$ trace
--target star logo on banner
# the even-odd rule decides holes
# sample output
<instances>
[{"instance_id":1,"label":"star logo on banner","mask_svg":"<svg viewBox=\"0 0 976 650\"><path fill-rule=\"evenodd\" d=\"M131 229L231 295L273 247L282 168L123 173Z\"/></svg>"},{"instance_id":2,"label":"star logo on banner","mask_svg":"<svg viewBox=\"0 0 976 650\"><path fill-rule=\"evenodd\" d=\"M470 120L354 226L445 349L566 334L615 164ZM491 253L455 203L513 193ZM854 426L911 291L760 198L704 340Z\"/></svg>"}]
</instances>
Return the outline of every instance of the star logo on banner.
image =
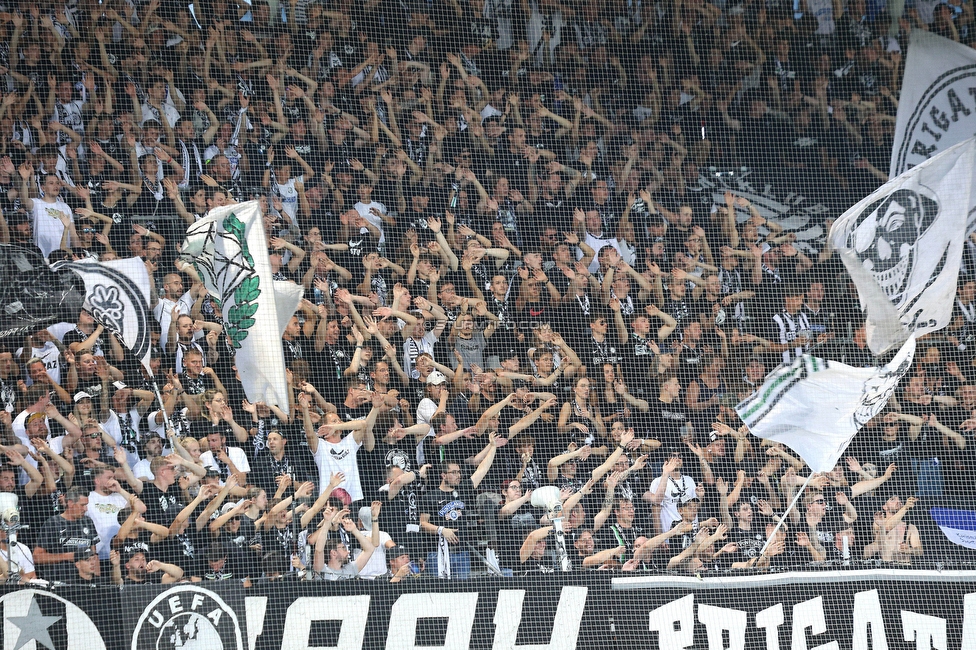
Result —
<instances>
[{"instance_id":1,"label":"star logo on banner","mask_svg":"<svg viewBox=\"0 0 976 650\"><path fill-rule=\"evenodd\" d=\"M36 600L32 598L27 615L22 617L10 617L6 619L20 630L14 650L18 650L33 640L51 650L55 650L54 643L51 638L48 629L62 618L58 616L44 616L41 611Z\"/></svg>"}]
</instances>

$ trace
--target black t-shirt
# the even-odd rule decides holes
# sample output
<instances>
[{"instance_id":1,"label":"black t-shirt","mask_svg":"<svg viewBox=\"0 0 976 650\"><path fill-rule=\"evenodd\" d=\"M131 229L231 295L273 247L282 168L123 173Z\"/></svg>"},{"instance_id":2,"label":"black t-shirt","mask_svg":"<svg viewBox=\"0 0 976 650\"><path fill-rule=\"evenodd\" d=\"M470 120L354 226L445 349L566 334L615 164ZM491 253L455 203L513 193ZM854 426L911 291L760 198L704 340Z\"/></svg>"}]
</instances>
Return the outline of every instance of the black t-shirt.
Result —
<instances>
[{"instance_id":1,"label":"black t-shirt","mask_svg":"<svg viewBox=\"0 0 976 650\"><path fill-rule=\"evenodd\" d=\"M236 533L230 533L225 525L219 538L221 544L227 551L227 561L225 568L235 576L248 576L255 577L261 574L259 555L250 547L256 544L260 544L261 537L252 520L244 516L240 516L241 524Z\"/></svg>"},{"instance_id":2,"label":"black t-shirt","mask_svg":"<svg viewBox=\"0 0 976 650\"><path fill-rule=\"evenodd\" d=\"M75 574L67 580L64 581L74 586L107 587L112 586L113 584L111 578L104 576L94 576L88 580L82 578L75 569Z\"/></svg>"},{"instance_id":3,"label":"black t-shirt","mask_svg":"<svg viewBox=\"0 0 976 650\"><path fill-rule=\"evenodd\" d=\"M121 539L116 536L112 541L112 549L118 551L123 558L123 573L125 573L124 563L124 559L131 554L138 552L142 552L145 556L148 562L155 558L156 545L151 542L151 535L148 530L136 528L138 535L125 539Z\"/></svg>"},{"instance_id":4,"label":"black t-shirt","mask_svg":"<svg viewBox=\"0 0 976 650\"><path fill-rule=\"evenodd\" d=\"M159 489L153 482L144 482L140 498L147 507L144 519L148 522L168 526L172 524L178 514L186 506L182 502L182 496L177 486L173 485L165 492Z\"/></svg>"},{"instance_id":5,"label":"black t-shirt","mask_svg":"<svg viewBox=\"0 0 976 650\"><path fill-rule=\"evenodd\" d=\"M747 531L741 529L737 526L731 530L727 541L738 545L738 553L731 557L732 561L745 561L754 557L758 558L766 539L762 526L754 524L751 529Z\"/></svg>"},{"instance_id":6,"label":"black t-shirt","mask_svg":"<svg viewBox=\"0 0 976 650\"><path fill-rule=\"evenodd\" d=\"M307 479L301 469L291 458L287 450L280 460L275 459L271 453L263 453L256 458L251 465L251 471L248 475L250 482L272 495L277 491L277 477L284 474L292 475L294 481L293 485L297 485Z\"/></svg>"},{"instance_id":7,"label":"black t-shirt","mask_svg":"<svg viewBox=\"0 0 976 650\"><path fill-rule=\"evenodd\" d=\"M432 545L433 538L420 530L420 515L426 504L426 485L419 476L415 481L401 488L395 497L388 499L389 491L381 489L377 494L377 498L384 503L382 515L384 521L383 528L397 543L406 547L412 552L426 552ZM431 521L435 519L432 514Z\"/></svg>"},{"instance_id":8,"label":"black t-shirt","mask_svg":"<svg viewBox=\"0 0 976 650\"><path fill-rule=\"evenodd\" d=\"M603 550L613 548L623 545L627 549L623 556L620 557L621 562L625 562L633 557L634 545L638 537L644 536L643 529L635 524L629 528L624 528L615 523L614 524L603 528L598 535L598 541L597 548Z\"/></svg>"},{"instance_id":9,"label":"black t-shirt","mask_svg":"<svg viewBox=\"0 0 976 650\"><path fill-rule=\"evenodd\" d=\"M69 349L71 345L84 342L90 337L85 334L76 327L64 334L62 341L65 347ZM103 345L107 343L101 334L90 349L93 355L99 356L103 356Z\"/></svg>"},{"instance_id":10,"label":"black t-shirt","mask_svg":"<svg viewBox=\"0 0 976 650\"><path fill-rule=\"evenodd\" d=\"M684 450L681 444L682 428L688 421L688 411L683 401L678 397L670 403L664 402L659 399L649 399L649 412L647 437L652 437L660 441L662 445L659 449L661 454Z\"/></svg>"},{"instance_id":11,"label":"black t-shirt","mask_svg":"<svg viewBox=\"0 0 976 650\"><path fill-rule=\"evenodd\" d=\"M204 535L196 531L194 521L195 517L191 516L190 523L183 533L171 535L158 545L157 558L161 561L181 567L186 578L193 576L201 576L205 573L207 566L205 559L208 541Z\"/></svg>"},{"instance_id":12,"label":"black t-shirt","mask_svg":"<svg viewBox=\"0 0 976 650\"><path fill-rule=\"evenodd\" d=\"M456 530L460 541L472 541L477 527L477 515L474 510L476 496L475 491L470 479L462 479L458 487L449 492L445 492L438 488L429 490L424 497L422 512L427 513L431 524Z\"/></svg>"},{"instance_id":13,"label":"black t-shirt","mask_svg":"<svg viewBox=\"0 0 976 650\"><path fill-rule=\"evenodd\" d=\"M38 534L36 546L52 554L71 553L80 548L89 548L98 544L100 540L93 521L88 516L81 516L78 520L70 521L59 515L55 515L47 520ZM73 561L51 564L39 565L37 569L40 577L46 580L67 582L77 574Z\"/></svg>"}]
</instances>

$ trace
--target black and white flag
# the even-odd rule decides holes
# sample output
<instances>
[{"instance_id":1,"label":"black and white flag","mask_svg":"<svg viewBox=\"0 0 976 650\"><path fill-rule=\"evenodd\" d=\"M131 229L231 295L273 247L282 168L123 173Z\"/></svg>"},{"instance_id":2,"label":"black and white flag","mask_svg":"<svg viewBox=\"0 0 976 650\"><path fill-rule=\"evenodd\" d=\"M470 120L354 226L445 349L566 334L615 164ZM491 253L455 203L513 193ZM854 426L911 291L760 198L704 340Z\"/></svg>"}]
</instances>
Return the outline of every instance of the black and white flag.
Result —
<instances>
[{"instance_id":1,"label":"black and white flag","mask_svg":"<svg viewBox=\"0 0 976 650\"><path fill-rule=\"evenodd\" d=\"M76 276L67 270L57 271L50 268L38 250L11 244L0 244L0 298L0 339L32 333L47 326L60 322L76 322L84 299L84 288Z\"/></svg>"},{"instance_id":2,"label":"black and white flag","mask_svg":"<svg viewBox=\"0 0 976 650\"><path fill-rule=\"evenodd\" d=\"M755 436L785 444L800 456L815 473L831 471L858 431L884 408L899 382L911 365L915 350L915 338L910 336L896 356L885 366L873 368L856 368L837 362L803 355L791 364L783 364L768 376L759 390L736 406L737 413Z\"/></svg>"},{"instance_id":3,"label":"black and white flag","mask_svg":"<svg viewBox=\"0 0 976 650\"><path fill-rule=\"evenodd\" d=\"M54 268L70 270L82 279L86 290L85 303L96 322L102 324L106 331L116 336L127 349L148 368L151 345L150 328L150 281L143 260L138 257L102 262L91 260L57 263Z\"/></svg>"},{"instance_id":4,"label":"black and white flag","mask_svg":"<svg viewBox=\"0 0 976 650\"><path fill-rule=\"evenodd\" d=\"M867 345L878 355L904 342L912 332L920 335L944 328L950 321L968 222L974 213L976 170L976 139L971 138L925 161L891 180L843 214L831 227L829 238L857 287L862 309L866 314Z\"/></svg>"},{"instance_id":5,"label":"black and white flag","mask_svg":"<svg viewBox=\"0 0 976 650\"><path fill-rule=\"evenodd\" d=\"M976 50L926 30L916 29L911 33L898 107L889 176L893 178L971 137L976 130L976 97L971 90L976 83Z\"/></svg>"}]
</instances>

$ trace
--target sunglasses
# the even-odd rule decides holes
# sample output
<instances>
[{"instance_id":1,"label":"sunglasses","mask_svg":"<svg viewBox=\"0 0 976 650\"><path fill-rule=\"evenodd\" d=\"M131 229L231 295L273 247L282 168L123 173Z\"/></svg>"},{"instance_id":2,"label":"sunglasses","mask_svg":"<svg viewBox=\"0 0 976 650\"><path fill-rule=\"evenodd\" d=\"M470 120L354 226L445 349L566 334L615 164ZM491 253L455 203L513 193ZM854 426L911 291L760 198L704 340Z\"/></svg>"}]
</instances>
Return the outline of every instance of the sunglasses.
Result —
<instances>
[{"instance_id":1,"label":"sunglasses","mask_svg":"<svg viewBox=\"0 0 976 650\"><path fill-rule=\"evenodd\" d=\"M87 434L87 437L91 439L96 439L100 438L100 434L98 433L94 433L90 434Z\"/></svg>"}]
</instances>

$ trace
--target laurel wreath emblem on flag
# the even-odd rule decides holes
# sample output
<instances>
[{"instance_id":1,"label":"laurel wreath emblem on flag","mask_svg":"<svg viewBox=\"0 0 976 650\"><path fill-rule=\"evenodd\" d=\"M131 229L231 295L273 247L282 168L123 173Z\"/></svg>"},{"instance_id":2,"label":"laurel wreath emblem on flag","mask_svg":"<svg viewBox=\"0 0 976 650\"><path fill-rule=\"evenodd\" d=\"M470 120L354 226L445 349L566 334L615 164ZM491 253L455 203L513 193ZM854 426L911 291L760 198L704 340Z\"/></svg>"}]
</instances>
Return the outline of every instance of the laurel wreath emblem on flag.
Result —
<instances>
[{"instance_id":1,"label":"laurel wreath emblem on flag","mask_svg":"<svg viewBox=\"0 0 976 650\"><path fill-rule=\"evenodd\" d=\"M261 401L287 407L289 400L281 338L287 324L298 307L302 293L301 285L274 280L270 265L260 205L253 201L216 208L188 228L181 250L182 259L194 265L207 291L216 301L215 314L219 314L227 344L234 350L234 358L245 393L251 401Z\"/></svg>"},{"instance_id":2,"label":"laurel wreath emblem on flag","mask_svg":"<svg viewBox=\"0 0 976 650\"><path fill-rule=\"evenodd\" d=\"M233 289L233 305L228 309L225 327L225 332L234 348L239 349L248 335L248 330L255 325L254 315L258 308L258 299L261 293L260 278L253 268L254 262L248 248L244 224L232 213L223 220L222 226L226 236L236 239L240 249L240 255L246 265L242 265L237 269L244 272L239 277L239 282Z\"/></svg>"}]
</instances>

